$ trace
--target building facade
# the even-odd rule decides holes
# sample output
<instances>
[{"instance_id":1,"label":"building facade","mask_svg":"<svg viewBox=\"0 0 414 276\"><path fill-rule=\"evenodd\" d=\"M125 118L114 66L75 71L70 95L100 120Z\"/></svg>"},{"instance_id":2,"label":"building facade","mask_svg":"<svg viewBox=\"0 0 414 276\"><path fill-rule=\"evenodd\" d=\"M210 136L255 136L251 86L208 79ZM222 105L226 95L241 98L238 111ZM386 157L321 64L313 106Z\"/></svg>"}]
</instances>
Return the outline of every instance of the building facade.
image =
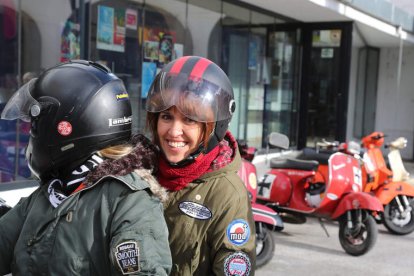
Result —
<instances>
[{"instance_id":1,"label":"building facade","mask_svg":"<svg viewBox=\"0 0 414 276\"><path fill-rule=\"evenodd\" d=\"M233 84L237 108L229 128L237 138L246 140L251 146L262 147L269 132L276 131L289 135L292 147L302 148L322 139L343 141L358 138L375 130L385 131L390 137L405 136L410 142L403 156L413 160L414 118L414 107L413 79L409 76L414 63L414 52L412 35L412 17L399 17L399 38L385 32L382 40L379 34L372 40L370 30L357 18L341 13L341 7L355 8L362 1L324 1L325 5L318 4L316 0L283 1L187 0L0 0L0 111L15 90L28 80L40 74L45 68L73 59L87 59L97 61L107 66L125 82L133 107L133 131L145 131L145 105L148 89L156 73L168 62L183 55L204 56L218 63L229 76ZM29 124L20 121L14 122L0 120L0 183L28 178L30 174L24 159L24 151L29 135ZM393 18L384 18L380 22L394 27ZM308 9L315 18L310 18L302 11Z\"/></svg>"}]
</instances>

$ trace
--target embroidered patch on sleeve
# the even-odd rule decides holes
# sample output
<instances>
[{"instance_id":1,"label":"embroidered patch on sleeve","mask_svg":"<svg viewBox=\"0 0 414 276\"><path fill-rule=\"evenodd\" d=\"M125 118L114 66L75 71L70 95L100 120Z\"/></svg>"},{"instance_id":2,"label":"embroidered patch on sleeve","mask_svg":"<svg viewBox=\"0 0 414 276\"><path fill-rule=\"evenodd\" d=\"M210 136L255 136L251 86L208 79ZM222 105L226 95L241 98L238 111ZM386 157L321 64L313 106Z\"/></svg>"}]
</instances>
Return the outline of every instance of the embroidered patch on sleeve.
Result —
<instances>
[{"instance_id":1,"label":"embroidered patch on sleeve","mask_svg":"<svg viewBox=\"0 0 414 276\"><path fill-rule=\"evenodd\" d=\"M228 226L226 231L228 239L231 243L235 245L240 246L246 243L248 240L250 236L250 230L249 225L245 220L241 219L236 219L238 220L233 220Z\"/></svg>"},{"instance_id":2,"label":"embroidered patch on sleeve","mask_svg":"<svg viewBox=\"0 0 414 276\"><path fill-rule=\"evenodd\" d=\"M136 241L128 241L128 242L124 242L116 246L114 254L115 254L115 258L120 269L123 275L131 274L140 271L139 262L139 248Z\"/></svg>"},{"instance_id":3,"label":"embroidered patch on sleeve","mask_svg":"<svg viewBox=\"0 0 414 276\"><path fill-rule=\"evenodd\" d=\"M251 264L250 259L245 253L241 252L235 252L227 257L225 260L224 265L224 272L226 276L247 276L250 274L251 268Z\"/></svg>"}]
</instances>

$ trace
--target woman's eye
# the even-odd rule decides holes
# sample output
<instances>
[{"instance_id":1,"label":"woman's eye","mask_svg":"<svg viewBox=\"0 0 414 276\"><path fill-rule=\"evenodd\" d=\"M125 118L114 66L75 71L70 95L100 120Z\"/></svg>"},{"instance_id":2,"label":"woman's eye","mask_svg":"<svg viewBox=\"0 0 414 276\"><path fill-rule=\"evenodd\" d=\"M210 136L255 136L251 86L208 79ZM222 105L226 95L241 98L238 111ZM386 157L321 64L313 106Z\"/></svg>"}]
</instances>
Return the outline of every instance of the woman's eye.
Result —
<instances>
[{"instance_id":1,"label":"woman's eye","mask_svg":"<svg viewBox=\"0 0 414 276\"><path fill-rule=\"evenodd\" d=\"M186 125L187 124L193 124L197 123L197 122L189 118L185 118Z\"/></svg>"},{"instance_id":2,"label":"woman's eye","mask_svg":"<svg viewBox=\"0 0 414 276\"><path fill-rule=\"evenodd\" d=\"M173 117L169 114L164 113L160 115L160 118L163 120L169 120Z\"/></svg>"}]
</instances>

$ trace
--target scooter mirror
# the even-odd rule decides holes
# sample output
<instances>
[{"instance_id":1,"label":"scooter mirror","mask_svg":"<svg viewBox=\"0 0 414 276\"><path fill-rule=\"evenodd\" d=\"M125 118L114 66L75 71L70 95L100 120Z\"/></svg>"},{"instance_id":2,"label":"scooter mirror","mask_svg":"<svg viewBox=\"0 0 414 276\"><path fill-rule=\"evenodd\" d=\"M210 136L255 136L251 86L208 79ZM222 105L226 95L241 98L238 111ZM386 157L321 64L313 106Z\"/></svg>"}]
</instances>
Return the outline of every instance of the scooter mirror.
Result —
<instances>
[{"instance_id":1,"label":"scooter mirror","mask_svg":"<svg viewBox=\"0 0 414 276\"><path fill-rule=\"evenodd\" d=\"M269 144L276 147L283 149L288 149L289 147L289 139L286 135L276 132L271 132L269 136Z\"/></svg>"},{"instance_id":2,"label":"scooter mirror","mask_svg":"<svg viewBox=\"0 0 414 276\"><path fill-rule=\"evenodd\" d=\"M354 141L349 141L348 143L348 147L347 147L348 152L349 152L354 155L359 155L361 152L361 147L359 143Z\"/></svg>"}]
</instances>

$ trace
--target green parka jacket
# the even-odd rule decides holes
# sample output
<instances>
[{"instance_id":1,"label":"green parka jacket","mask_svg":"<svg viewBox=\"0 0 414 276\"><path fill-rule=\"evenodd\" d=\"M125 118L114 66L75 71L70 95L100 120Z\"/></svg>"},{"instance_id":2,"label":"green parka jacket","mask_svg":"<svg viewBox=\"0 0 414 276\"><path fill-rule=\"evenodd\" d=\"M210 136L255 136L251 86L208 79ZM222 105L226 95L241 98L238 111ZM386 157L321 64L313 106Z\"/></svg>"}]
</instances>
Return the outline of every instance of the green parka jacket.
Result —
<instances>
[{"instance_id":1,"label":"green parka jacket","mask_svg":"<svg viewBox=\"0 0 414 276\"><path fill-rule=\"evenodd\" d=\"M162 218L162 207L159 200L152 196L147 182L143 181L135 172L123 177L106 177L87 190L83 190L71 196L55 209L51 207L45 185L36 190L31 196L21 202L4 216L0 220L0 274L4 275L10 272L15 276L20 275L54 275L58 276L67 275L125 275L130 271L139 271L131 275L168 275L171 265L170 251L168 247L168 235L165 222Z\"/></svg>"},{"instance_id":2,"label":"green parka jacket","mask_svg":"<svg viewBox=\"0 0 414 276\"><path fill-rule=\"evenodd\" d=\"M163 206L157 195L162 194L162 189L148 170L132 168L129 173L122 176L113 176L106 173L86 188L71 195L54 209L48 199L47 185L42 185L27 198L23 200L0 219L0 276L11 272L14 276L43 275L83 275L168 275L171 269L171 256L168 244L168 230L163 217ZM137 164L128 160L127 164ZM117 166L124 170L124 166Z\"/></svg>"},{"instance_id":3,"label":"green parka jacket","mask_svg":"<svg viewBox=\"0 0 414 276\"><path fill-rule=\"evenodd\" d=\"M173 272L169 275L178 276L186 276L195 275L199 276L226 275L254 275L255 259L255 226L247 190L237 173L241 165L241 157L236 147L236 153L231 163L223 168L205 174L182 190L170 193L166 203L164 212L170 234L169 238L173 261Z\"/></svg>"}]
</instances>

